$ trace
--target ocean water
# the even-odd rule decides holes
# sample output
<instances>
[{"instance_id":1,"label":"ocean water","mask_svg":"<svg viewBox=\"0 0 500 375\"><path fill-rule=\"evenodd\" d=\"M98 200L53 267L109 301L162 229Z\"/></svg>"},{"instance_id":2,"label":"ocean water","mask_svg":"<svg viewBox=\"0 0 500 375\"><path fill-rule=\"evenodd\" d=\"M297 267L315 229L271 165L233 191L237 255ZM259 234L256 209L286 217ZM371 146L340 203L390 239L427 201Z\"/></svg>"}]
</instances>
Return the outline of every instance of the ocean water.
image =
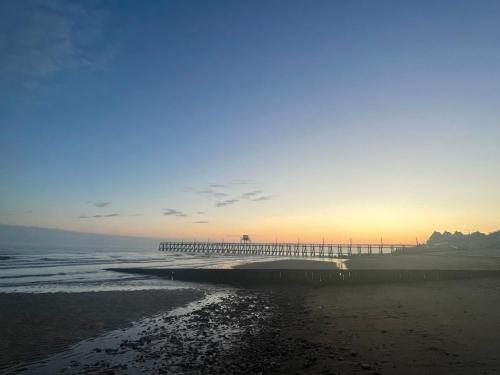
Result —
<instances>
[{"instance_id":1,"label":"ocean water","mask_svg":"<svg viewBox=\"0 0 500 375\"><path fill-rule=\"evenodd\" d=\"M167 289L187 288L189 284L146 276L128 274L106 270L110 268L116 269L120 268L139 267L150 268L154 267L167 268L230 268L241 263L285 258L246 256L237 256L159 252L155 247L146 246L87 245L83 246L43 245L0 245L0 293L20 292L25 293L78 292L122 290Z\"/></svg>"},{"instance_id":2,"label":"ocean water","mask_svg":"<svg viewBox=\"0 0 500 375\"><path fill-rule=\"evenodd\" d=\"M140 276L105 270L111 268L146 267L173 267L177 268L188 267L196 268L201 267L230 267L243 261L239 259L223 257L174 253L164 253L152 248L145 248L104 245L100 246L62 246L14 245L0 245L0 292L6 293L11 292L43 293L50 292L81 292L94 291L178 288L187 287L181 283L145 276Z\"/></svg>"}]
</instances>

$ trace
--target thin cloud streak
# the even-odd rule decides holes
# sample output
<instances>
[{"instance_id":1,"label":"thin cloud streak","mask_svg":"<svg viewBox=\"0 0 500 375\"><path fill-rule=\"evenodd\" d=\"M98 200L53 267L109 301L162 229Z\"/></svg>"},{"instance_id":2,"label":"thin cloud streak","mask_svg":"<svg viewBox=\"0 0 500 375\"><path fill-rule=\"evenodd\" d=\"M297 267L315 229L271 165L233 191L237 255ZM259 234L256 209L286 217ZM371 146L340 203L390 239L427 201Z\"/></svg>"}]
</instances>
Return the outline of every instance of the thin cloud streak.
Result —
<instances>
[{"instance_id":1,"label":"thin cloud streak","mask_svg":"<svg viewBox=\"0 0 500 375\"><path fill-rule=\"evenodd\" d=\"M229 183L229 184L234 185L255 185L255 181L254 181L250 179L236 179L230 182Z\"/></svg>"},{"instance_id":2,"label":"thin cloud streak","mask_svg":"<svg viewBox=\"0 0 500 375\"><path fill-rule=\"evenodd\" d=\"M241 194L240 197L242 199L250 199L254 197L263 193L263 191L261 190L255 190L245 193Z\"/></svg>"},{"instance_id":3,"label":"thin cloud streak","mask_svg":"<svg viewBox=\"0 0 500 375\"><path fill-rule=\"evenodd\" d=\"M272 198L269 196L263 196L253 199L250 200L254 202L265 201L269 200Z\"/></svg>"},{"instance_id":4,"label":"thin cloud streak","mask_svg":"<svg viewBox=\"0 0 500 375\"><path fill-rule=\"evenodd\" d=\"M176 209L169 208L165 208L162 210L164 216L171 216L182 217L186 217L187 215L187 214L183 212Z\"/></svg>"},{"instance_id":5,"label":"thin cloud streak","mask_svg":"<svg viewBox=\"0 0 500 375\"><path fill-rule=\"evenodd\" d=\"M101 208L106 207L110 205L110 202L93 202L92 204L96 207Z\"/></svg>"},{"instance_id":6,"label":"thin cloud streak","mask_svg":"<svg viewBox=\"0 0 500 375\"><path fill-rule=\"evenodd\" d=\"M211 183L206 188L198 189L190 187L185 189L185 191L194 193L205 196L212 200L215 200L215 207L220 208L235 204L243 200L256 202L269 200L270 196L265 196L263 190L259 189L252 190L241 193L237 192L242 190L245 186L256 185L254 181L249 179L237 179L231 181L226 184L218 183ZM164 215L171 216L181 216L185 215L180 211L172 209L169 209L165 211ZM205 215L204 211L198 211L196 215ZM221 191L217 189L228 189L229 193L225 191ZM235 198L228 198L232 195ZM241 187L235 186L240 185Z\"/></svg>"},{"instance_id":7,"label":"thin cloud streak","mask_svg":"<svg viewBox=\"0 0 500 375\"><path fill-rule=\"evenodd\" d=\"M8 212L4 215L11 216L27 214L33 214L33 210L25 210L27 211L12 212Z\"/></svg>"},{"instance_id":8,"label":"thin cloud streak","mask_svg":"<svg viewBox=\"0 0 500 375\"><path fill-rule=\"evenodd\" d=\"M227 199L229 200L225 200L220 202L217 202L214 206L218 208L223 207L230 205L231 205L238 202L240 200L236 199Z\"/></svg>"},{"instance_id":9,"label":"thin cloud streak","mask_svg":"<svg viewBox=\"0 0 500 375\"><path fill-rule=\"evenodd\" d=\"M205 195L211 198L216 198L214 199L222 198L227 196L227 193L216 191L215 190L211 188L206 188L208 189L196 190L196 191L198 194Z\"/></svg>"},{"instance_id":10,"label":"thin cloud streak","mask_svg":"<svg viewBox=\"0 0 500 375\"><path fill-rule=\"evenodd\" d=\"M111 213L113 214L98 215L94 215L90 216L86 215L80 215L79 218L82 219L100 218L107 218L114 217L118 217L121 215L117 213Z\"/></svg>"}]
</instances>

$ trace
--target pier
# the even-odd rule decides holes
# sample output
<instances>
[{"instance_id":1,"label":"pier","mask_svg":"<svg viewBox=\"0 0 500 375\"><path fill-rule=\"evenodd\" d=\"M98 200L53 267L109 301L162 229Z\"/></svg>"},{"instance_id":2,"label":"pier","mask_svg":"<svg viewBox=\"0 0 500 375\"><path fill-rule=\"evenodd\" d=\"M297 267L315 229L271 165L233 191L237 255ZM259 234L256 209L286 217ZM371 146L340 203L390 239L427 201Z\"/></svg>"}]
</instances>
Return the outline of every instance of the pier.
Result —
<instances>
[{"instance_id":1,"label":"pier","mask_svg":"<svg viewBox=\"0 0 500 375\"><path fill-rule=\"evenodd\" d=\"M267 256L302 257L344 258L348 257L366 255L382 255L403 252L408 248L414 246L406 244L386 244L382 243L378 244L346 244L282 243L254 243L246 241L236 242L182 242L160 242L158 251L192 253L216 254L227 255L244 255Z\"/></svg>"}]
</instances>

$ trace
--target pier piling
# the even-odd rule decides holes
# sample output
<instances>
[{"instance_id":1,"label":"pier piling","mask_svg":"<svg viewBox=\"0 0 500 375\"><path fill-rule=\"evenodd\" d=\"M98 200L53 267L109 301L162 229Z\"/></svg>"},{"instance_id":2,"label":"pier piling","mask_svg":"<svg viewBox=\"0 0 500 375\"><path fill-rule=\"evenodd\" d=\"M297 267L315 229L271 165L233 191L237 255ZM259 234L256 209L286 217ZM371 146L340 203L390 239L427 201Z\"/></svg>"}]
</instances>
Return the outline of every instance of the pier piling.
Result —
<instances>
[{"instance_id":1,"label":"pier piling","mask_svg":"<svg viewBox=\"0 0 500 375\"><path fill-rule=\"evenodd\" d=\"M382 243L378 244L334 244L294 243L265 243L237 242L233 243L227 242L176 242L166 241L159 244L159 251L173 252L196 253L231 255L248 255L271 256L302 257L343 258L365 255L385 255L404 251L408 246L404 244L386 244ZM378 250L373 253L373 247ZM353 247L358 251L352 252Z\"/></svg>"}]
</instances>

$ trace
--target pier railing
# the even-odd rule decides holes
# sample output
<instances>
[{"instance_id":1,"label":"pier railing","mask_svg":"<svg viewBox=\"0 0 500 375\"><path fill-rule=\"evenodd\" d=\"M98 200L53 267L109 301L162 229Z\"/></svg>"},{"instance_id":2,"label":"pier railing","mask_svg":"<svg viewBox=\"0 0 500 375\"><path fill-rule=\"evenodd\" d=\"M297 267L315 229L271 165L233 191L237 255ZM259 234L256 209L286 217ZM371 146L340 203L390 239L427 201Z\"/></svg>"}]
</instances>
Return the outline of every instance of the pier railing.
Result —
<instances>
[{"instance_id":1,"label":"pier railing","mask_svg":"<svg viewBox=\"0 0 500 375\"><path fill-rule=\"evenodd\" d=\"M218 242L182 242L161 242L159 245L159 251L192 253L207 253L229 255L247 255L270 256L303 257L318 257L341 258L362 255L372 255L376 254L381 255L402 252L412 246L404 244L346 244L280 243Z\"/></svg>"}]
</instances>

